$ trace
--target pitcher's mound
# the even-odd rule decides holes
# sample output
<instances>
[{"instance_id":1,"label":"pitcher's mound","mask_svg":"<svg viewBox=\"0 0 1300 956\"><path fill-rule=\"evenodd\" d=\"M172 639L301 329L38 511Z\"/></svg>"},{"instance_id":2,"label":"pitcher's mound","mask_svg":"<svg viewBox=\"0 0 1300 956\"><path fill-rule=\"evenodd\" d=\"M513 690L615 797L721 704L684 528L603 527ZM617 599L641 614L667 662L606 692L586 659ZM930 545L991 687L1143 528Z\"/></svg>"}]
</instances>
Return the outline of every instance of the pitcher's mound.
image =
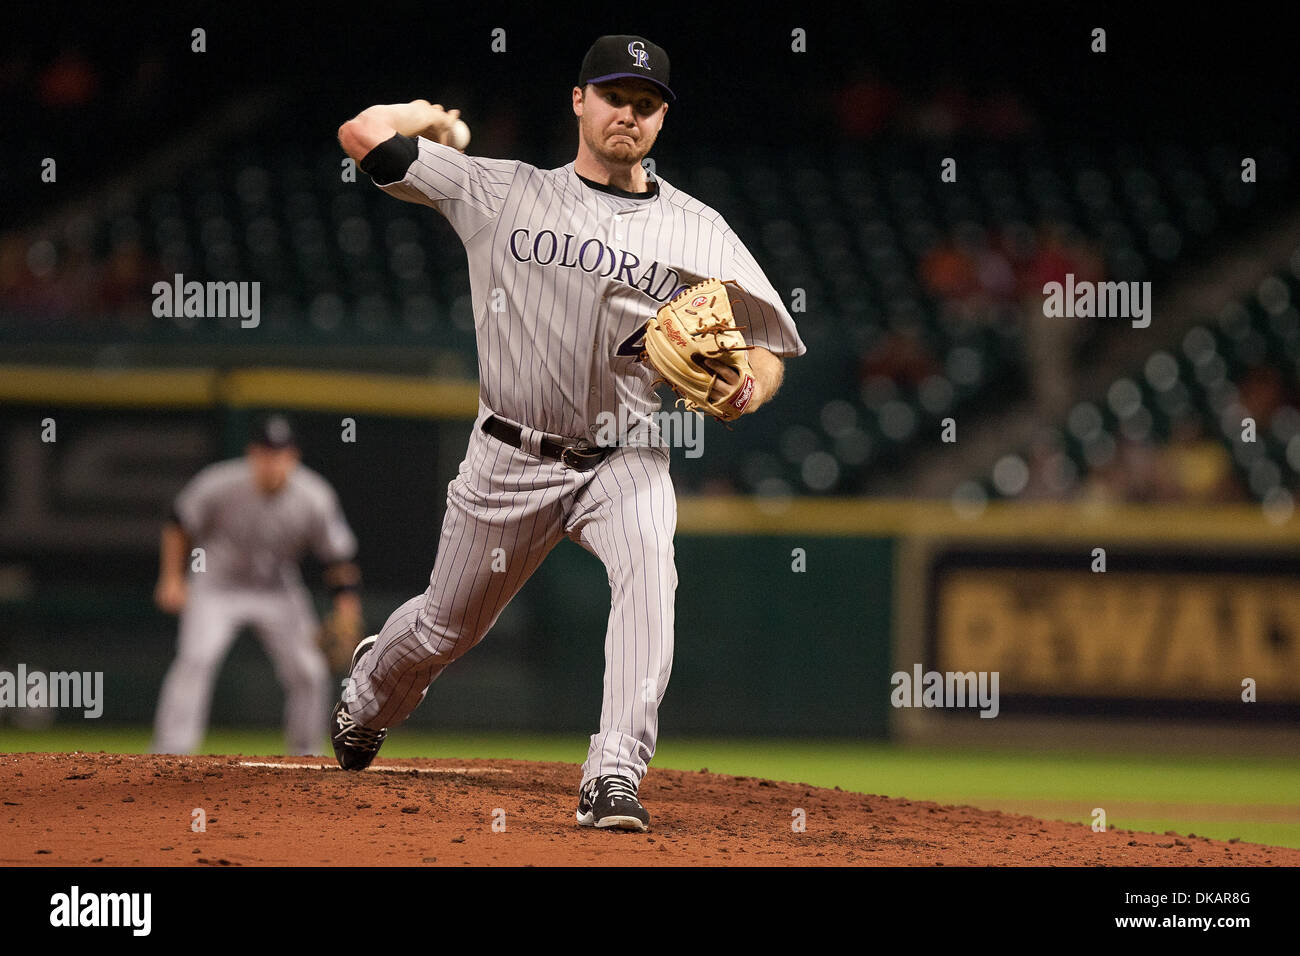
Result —
<instances>
[{"instance_id":1,"label":"pitcher's mound","mask_svg":"<svg viewBox=\"0 0 1300 956\"><path fill-rule=\"evenodd\" d=\"M1084 825L749 778L652 768L639 791L653 821L649 834L598 831L577 826L574 816L580 768L567 764L504 760L382 759L364 773L345 773L323 758L213 756L187 757L72 753L0 755L2 863L74 865L557 865L605 864L832 865L1300 865L1300 850L1114 830L1097 834Z\"/></svg>"}]
</instances>

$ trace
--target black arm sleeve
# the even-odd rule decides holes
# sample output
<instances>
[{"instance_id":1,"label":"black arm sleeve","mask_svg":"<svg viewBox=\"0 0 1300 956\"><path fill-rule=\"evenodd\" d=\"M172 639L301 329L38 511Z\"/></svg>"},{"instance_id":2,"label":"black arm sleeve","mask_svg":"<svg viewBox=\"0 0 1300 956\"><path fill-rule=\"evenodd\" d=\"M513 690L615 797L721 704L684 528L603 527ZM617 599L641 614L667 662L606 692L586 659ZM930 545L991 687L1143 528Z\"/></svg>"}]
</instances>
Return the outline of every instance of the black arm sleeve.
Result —
<instances>
[{"instance_id":1,"label":"black arm sleeve","mask_svg":"<svg viewBox=\"0 0 1300 956\"><path fill-rule=\"evenodd\" d=\"M360 162L360 169L371 177L376 185L386 185L403 180L409 168L418 156L418 145L415 139L396 132L391 138L373 147Z\"/></svg>"}]
</instances>

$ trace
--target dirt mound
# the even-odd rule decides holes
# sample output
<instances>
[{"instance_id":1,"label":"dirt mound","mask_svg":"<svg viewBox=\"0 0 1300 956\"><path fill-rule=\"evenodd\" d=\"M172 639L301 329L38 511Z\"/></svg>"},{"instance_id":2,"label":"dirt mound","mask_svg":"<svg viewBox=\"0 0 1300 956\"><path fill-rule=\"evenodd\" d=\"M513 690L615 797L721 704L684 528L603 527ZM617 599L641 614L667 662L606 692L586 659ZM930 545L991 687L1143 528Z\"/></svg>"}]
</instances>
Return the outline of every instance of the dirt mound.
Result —
<instances>
[{"instance_id":1,"label":"dirt mound","mask_svg":"<svg viewBox=\"0 0 1300 956\"><path fill-rule=\"evenodd\" d=\"M73 753L1 755L0 863L71 865L385 865L543 864L937 865L1300 865L1300 850L1116 830L1096 834L1088 827L960 806L956 807L741 777L652 769L640 791L654 823L649 835L580 829L573 820L579 771L575 765L501 760L382 760L364 774L346 774L321 758L185 757Z\"/></svg>"}]
</instances>

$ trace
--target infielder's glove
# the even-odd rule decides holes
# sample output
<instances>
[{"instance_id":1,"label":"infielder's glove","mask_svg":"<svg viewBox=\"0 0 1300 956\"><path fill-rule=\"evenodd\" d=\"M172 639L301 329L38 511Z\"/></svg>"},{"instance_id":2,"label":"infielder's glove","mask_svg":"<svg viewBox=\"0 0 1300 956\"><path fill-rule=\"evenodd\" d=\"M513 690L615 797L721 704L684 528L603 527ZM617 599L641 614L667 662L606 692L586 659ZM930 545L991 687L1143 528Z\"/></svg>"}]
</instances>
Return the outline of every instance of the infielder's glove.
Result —
<instances>
[{"instance_id":1,"label":"infielder's glove","mask_svg":"<svg viewBox=\"0 0 1300 956\"><path fill-rule=\"evenodd\" d=\"M333 611L325 617L317 634L317 643L326 657L332 673L339 674L346 674L350 671L352 653L363 637L363 621L353 615Z\"/></svg>"},{"instance_id":2,"label":"infielder's glove","mask_svg":"<svg viewBox=\"0 0 1300 956\"><path fill-rule=\"evenodd\" d=\"M753 396L755 381L746 352L749 348L735 322L726 286L739 284L710 278L687 288L661 307L646 326L644 351L641 356L679 396L678 403L696 412L709 414L719 420L730 421L742 415ZM704 358L733 367L739 380L729 393L719 399L710 396L721 376L703 363Z\"/></svg>"}]
</instances>

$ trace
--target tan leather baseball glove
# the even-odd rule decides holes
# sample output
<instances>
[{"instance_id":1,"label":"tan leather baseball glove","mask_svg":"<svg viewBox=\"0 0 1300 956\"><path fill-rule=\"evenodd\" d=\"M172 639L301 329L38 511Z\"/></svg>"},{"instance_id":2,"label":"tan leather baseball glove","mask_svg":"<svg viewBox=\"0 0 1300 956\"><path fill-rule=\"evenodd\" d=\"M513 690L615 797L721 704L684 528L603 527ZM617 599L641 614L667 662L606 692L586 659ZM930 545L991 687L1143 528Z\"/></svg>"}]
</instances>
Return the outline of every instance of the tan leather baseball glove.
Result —
<instances>
[{"instance_id":1,"label":"tan leather baseball glove","mask_svg":"<svg viewBox=\"0 0 1300 956\"><path fill-rule=\"evenodd\" d=\"M333 611L325 617L317 634L317 643L326 657L332 673L339 674L346 674L350 671L352 654L358 644L364 636L364 621L354 616Z\"/></svg>"},{"instance_id":2,"label":"tan leather baseball glove","mask_svg":"<svg viewBox=\"0 0 1300 956\"><path fill-rule=\"evenodd\" d=\"M746 353L749 348L741 331L735 324L727 285L742 288L735 282L709 278L687 288L661 307L647 324L642 357L679 396L678 403L701 414L707 413L721 421L731 421L743 414L754 394L754 376ZM705 359L734 368L739 379L729 392L719 397L712 394L721 375L705 363Z\"/></svg>"}]
</instances>

